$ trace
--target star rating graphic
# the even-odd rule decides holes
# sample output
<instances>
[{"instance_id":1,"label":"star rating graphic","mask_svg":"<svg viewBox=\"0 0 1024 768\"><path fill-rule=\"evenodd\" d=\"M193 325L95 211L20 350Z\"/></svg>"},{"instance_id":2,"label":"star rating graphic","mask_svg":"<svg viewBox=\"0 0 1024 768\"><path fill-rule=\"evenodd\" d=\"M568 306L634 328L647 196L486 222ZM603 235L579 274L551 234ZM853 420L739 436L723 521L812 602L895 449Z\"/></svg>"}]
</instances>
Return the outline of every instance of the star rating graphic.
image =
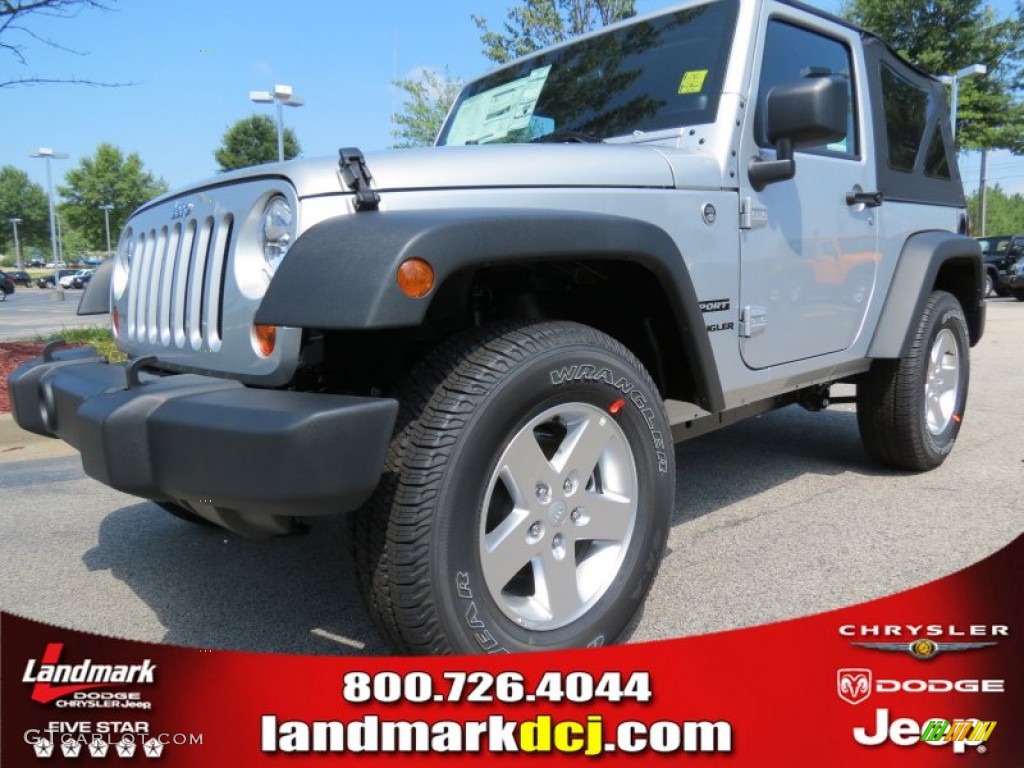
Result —
<instances>
[{"instance_id":1,"label":"star rating graphic","mask_svg":"<svg viewBox=\"0 0 1024 768\"><path fill-rule=\"evenodd\" d=\"M90 755L95 758L103 758L107 755L110 744L98 736L95 736L88 747Z\"/></svg>"},{"instance_id":2,"label":"star rating graphic","mask_svg":"<svg viewBox=\"0 0 1024 768\"><path fill-rule=\"evenodd\" d=\"M61 750L65 758L75 758L79 757L81 751L82 745L80 742L73 740L66 740L61 745Z\"/></svg>"},{"instance_id":3,"label":"star rating graphic","mask_svg":"<svg viewBox=\"0 0 1024 768\"><path fill-rule=\"evenodd\" d=\"M164 748L164 744L155 738L151 738L144 743L144 752L147 757L160 757Z\"/></svg>"},{"instance_id":4,"label":"star rating graphic","mask_svg":"<svg viewBox=\"0 0 1024 768\"><path fill-rule=\"evenodd\" d=\"M37 758L50 758L53 753L54 744L49 738L41 738L36 741L33 746Z\"/></svg>"},{"instance_id":5,"label":"star rating graphic","mask_svg":"<svg viewBox=\"0 0 1024 768\"><path fill-rule=\"evenodd\" d=\"M130 758L134 756L136 749L136 742L129 740L123 739L115 745L118 757L126 758Z\"/></svg>"}]
</instances>

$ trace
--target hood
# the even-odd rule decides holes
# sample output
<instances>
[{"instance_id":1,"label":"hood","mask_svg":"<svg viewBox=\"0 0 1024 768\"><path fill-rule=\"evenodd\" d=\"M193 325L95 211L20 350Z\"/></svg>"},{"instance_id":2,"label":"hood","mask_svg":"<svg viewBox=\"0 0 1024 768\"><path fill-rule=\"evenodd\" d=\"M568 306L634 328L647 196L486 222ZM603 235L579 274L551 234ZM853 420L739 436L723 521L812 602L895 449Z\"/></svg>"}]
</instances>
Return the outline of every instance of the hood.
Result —
<instances>
[{"instance_id":1,"label":"hood","mask_svg":"<svg viewBox=\"0 0 1024 768\"><path fill-rule=\"evenodd\" d=\"M678 186L716 188L721 184L720 168L711 157L665 146L597 143L589 144L490 145L387 150L366 154L366 165L373 177L373 188L380 193L408 190L510 187L578 187L673 188ZM199 190L257 178L284 177L291 181L300 197L350 192L340 180L337 157L321 157L260 165L221 174L184 189L176 190L153 200L146 206Z\"/></svg>"}]
</instances>

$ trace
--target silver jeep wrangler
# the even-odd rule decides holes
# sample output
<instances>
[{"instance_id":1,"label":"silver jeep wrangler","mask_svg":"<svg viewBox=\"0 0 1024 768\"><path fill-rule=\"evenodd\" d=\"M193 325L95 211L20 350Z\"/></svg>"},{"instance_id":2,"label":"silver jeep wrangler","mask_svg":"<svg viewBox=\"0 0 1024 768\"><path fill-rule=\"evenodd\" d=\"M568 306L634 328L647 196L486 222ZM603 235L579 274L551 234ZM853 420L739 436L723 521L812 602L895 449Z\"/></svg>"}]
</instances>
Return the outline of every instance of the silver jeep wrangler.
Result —
<instances>
[{"instance_id":1,"label":"silver jeep wrangler","mask_svg":"<svg viewBox=\"0 0 1024 768\"><path fill-rule=\"evenodd\" d=\"M113 331L130 362L113 366L91 350L49 349L9 377L16 421L27 430L60 437L79 449L88 475L194 522L214 523L247 536L283 535L319 515L350 511L356 577L378 627L402 652L502 652L598 645L616 640L628 626L656 573L670 526L676 480L673 443L784 405L826 408L834 382L855 383L859 426L868 454L891 468L926 471L941 464L954 445L966 409L970 350L984 330L983 271L978 244L965 236L966 214L943 89L870 34L795 1L694 0L673 10L616 25L502 67L465 86L432 148L371 154L342 148L339 160L300 160L227 174L151 201L130 217L115 260L92 279L80 312L112 312Z\"/></svg>"}]
</instances>

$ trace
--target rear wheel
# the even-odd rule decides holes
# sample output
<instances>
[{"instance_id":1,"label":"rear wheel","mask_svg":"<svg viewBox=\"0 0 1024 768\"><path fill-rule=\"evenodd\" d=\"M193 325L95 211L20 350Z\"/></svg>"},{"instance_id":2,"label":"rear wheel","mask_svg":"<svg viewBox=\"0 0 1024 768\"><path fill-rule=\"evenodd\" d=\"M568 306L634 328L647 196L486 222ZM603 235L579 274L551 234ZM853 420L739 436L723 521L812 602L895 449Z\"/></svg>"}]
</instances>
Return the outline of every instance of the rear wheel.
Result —
<instances>
[{"instance_id":1,"label":"rear wheel","mask_svg":"<svg viewBox=\"0 0 1024 768\"><path fill-rule=\"evenodd\" d=\"M1019 301L1024 301L1024 289L1014 289L1013 294L1014 298Z\"/></svg>"},{"instance_id":2,"label":"rear wheel","mask_svg":"<svg viewBox=\"0 0 1024 768\"><path fill-rule=\"evenodd\" d=\"M424 653L461 653L538 650L603 644L617 639L630 623L657 570L666 541L674 494L674 464L667 419L659 394L640 363L619 343L587 326L552 322L484 329L445 344L412 373L401 394L403 407L384 479L369 506L354 514L354 556L366 602L376 621L401 651Z\"/></svg>"},{"instance_id":3,"label":"rear wheel","mask_svg":"<svg viewBox=\"0 0 1024 768\"><path fill-rule=\"evenodd\" d=\"M996 282L991 272L986 271L984 281L984 296L986 297L993 296Z\"/></svg>"},{"instance_id":4,"label":"rear wheel","mask_svg":"<svg viewBox=\"0 0 1024 768\"><path fill-rule=\"evenodd\" d=\"M908 354L899 360L876 360L857 385L857 411L859 428L866 450L876 461L895 468L920 471L931 469L941 464L952 449L958 435L965 408L969 379L969 349L967 325L960 305L952 295L943 291L934 291L926 302Z\"/></svg>"}]
</instances>

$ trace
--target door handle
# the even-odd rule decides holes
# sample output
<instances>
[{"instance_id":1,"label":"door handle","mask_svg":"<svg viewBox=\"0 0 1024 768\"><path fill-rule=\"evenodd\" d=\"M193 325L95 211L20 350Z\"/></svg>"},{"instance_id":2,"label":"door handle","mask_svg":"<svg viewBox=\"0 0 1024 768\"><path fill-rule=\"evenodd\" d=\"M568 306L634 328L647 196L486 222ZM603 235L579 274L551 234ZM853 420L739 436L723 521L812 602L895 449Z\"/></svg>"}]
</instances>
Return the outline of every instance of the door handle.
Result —
<instances>
[{"instance_id":1,"label":"door handle","mask_svg":"<svg viewBox=\"0 0 1024 768\"><path fill-rule=\"evenodd\" d=\"M868 208L877 207L883 204L883 194L879 191L874 192L852 191L847 193L846 198L847 205L863 205Z\"/></svg>"}]
</instances>

